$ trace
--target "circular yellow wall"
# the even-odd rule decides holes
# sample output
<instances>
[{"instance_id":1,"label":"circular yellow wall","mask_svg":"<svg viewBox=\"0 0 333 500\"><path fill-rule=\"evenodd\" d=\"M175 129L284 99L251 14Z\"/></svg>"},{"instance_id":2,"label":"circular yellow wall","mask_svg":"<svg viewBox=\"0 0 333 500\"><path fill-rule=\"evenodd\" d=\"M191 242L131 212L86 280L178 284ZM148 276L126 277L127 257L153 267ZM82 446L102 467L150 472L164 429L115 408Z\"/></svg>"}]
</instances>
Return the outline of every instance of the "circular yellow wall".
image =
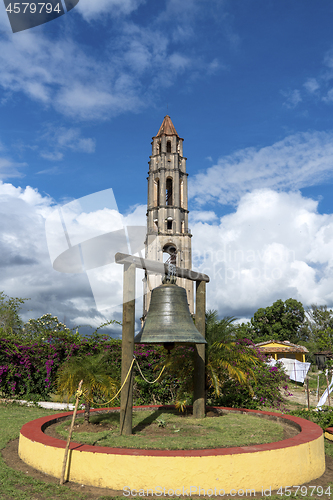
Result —
<instances>
[{"instance_id":1,"label":"circular yellow wall","mask_svg":"<svg viewBox=\"0 0 333 500\"><path fill-rule=\"evenodd\" d=\"M172 494L172 489L175 495L200 494L205 495L208 489L215 495L221 495L240 490L254 490L261 493L262 488L274 490L282 486L300 485L321 476L325 470L324 439L322 429L312 422L296 417L288 417L267 412L221 408L225 411L239 411L289 421L299 426L301 433L289 439L274 443L253 446L199 450L144 450L96 447L71 442L66 479L83 484L124 491L124 496L129 496L131 491L148 490ZM50 424L68 417L72 412L41 418L26 424L21 429L19 445L19 457L33 467L48 474L60 478L66 442L45 435L43 431ZM148 406L144 408L158 408L158 406Z\"/></svg>"}]
</instances>

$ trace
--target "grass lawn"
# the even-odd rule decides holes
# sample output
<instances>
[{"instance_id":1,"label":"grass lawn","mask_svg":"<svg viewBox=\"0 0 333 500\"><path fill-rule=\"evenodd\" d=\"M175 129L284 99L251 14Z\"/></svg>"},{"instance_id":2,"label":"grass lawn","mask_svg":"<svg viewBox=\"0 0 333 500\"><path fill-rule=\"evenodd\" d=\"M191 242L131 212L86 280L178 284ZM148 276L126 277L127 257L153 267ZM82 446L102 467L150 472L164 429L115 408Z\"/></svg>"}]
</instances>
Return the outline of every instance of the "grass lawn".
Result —
<instances>
[{"instance_id":1,"label":"grass lawn","mask_svg":"<svg viewBox=\"0 0 333 500\"><path fill-rule=\"evenodd\" d=\"M54 499L73 500L89 500L92 498L100 500L105 497L88 496L71 490L65 486L64 487L36 480L21 472L16 471L8 467L5 463L2 457L0 457L0 500L50 500ZM20 406L15 404L0 404L0 449L4 448L8 442L19 437L20 430L24 423L52 413L48 410L35 407Z\"/></svg>"},{"instance_id":2,"label":"grass lawn","mask_svg":"<svg viewBox=\"0 0 333 500\"><path fill-rule=\"evenodd\" d=\"M251 445L269 443L282 440L284 437L283 426L277 422L265 419L259 420L255 416L231 413L218 417L199 419L195 420L191 417L187 417L176 411L139 411L133 413L133 436L119 436L119 413L102 414L91 416L89 426L83 425L83 417L77 420L78 427L73 434L73 441L86 444L103 446L150 449L157 449L161 448L170 450L175 449L213 448ZM67 439L70 422L65 420L57 428L59 435L62 439Z\"/></svg>"},{"instance_id":3,"label":"grass lawn","mask_svg":"<svg viewBox=\"0 0 333 500\"><path fill-rule=\"evenodd\" d=\"M55 499L72 500L102 500L110 497L110 495L99 495L95 493L83 493L71 490L68 485L60 486L31 478L25 473L16 471L7 466L2 457L0 457L0 500L51 500ZM3 449L9 441L16 439L23 424L29 421L51 413L50 410L45 410L35 407L21 407L15 404L0 404L0 448ZM308 500L319 497L312 495L303 495L298 493L296 497L292 494L292 498L304 499ZM333 456L333 444L327 442L325 445L327 455ZM286 496L277 495L273 495L265 498L270 498L271 500L286 499ZM258 426L262 425L263 419L257 419ZM219 419L212 418L207 419L208 423ZM323 494L320 498L329 499L327 495ZM215 498L233 498L228 496ZM113 497L116 498L127 498L123 496ZM169 425L171 429L173 425L170 421ZM258 492L256 498L261 498ZM333 494L333 483L331 490ZM163 498L168 498L163 495Z\"/></svg>"}]
</instances>

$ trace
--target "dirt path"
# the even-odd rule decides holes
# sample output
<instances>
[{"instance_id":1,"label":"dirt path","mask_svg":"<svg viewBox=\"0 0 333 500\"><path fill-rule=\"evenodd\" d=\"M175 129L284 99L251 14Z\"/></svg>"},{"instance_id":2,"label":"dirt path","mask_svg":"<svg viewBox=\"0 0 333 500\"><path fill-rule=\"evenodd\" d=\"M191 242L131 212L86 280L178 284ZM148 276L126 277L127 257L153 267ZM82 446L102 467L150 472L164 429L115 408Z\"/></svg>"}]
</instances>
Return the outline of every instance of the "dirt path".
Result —
<instances>
[{"instance_id":1,"label":"dirt path","mask_svg":"<svg viewBox=\"0 0 333 500\"><path fill-rule=\"evenodd\" d=\"M293 387L290 383L289 390L292 395L286 397L286 406L291 409L297 409L293 408L291 407L296 405L293 404L300 405L304 408L307 408L308 403L307 400L307 394L305 389L301 387ZM310 393L310 406L313 408L317 406L318 400L316 394ZM333 396L332 393L330 397L331 406L333 407ZM328 398L325 404L328 405Z\"/></svg>"}]
</instances>

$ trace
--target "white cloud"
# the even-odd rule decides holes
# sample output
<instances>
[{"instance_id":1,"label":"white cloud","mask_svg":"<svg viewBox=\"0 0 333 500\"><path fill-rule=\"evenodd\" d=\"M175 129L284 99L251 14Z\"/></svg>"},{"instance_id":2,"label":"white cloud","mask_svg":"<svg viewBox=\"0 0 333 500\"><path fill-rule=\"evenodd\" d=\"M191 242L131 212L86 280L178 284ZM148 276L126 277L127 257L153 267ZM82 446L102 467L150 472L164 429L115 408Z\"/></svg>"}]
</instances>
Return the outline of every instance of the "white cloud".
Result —
<instances>
[{"instance_id":1,"label":"white cloud","mask_svg":"<svg viewBox=\"0 0 333 500\"><path fill-rule=\"evenodd\" d=\"M200 49L193 52L193 39L198 36L198 31L193 28L200 18L199 13L206 12L200 1L196 0L181 3L170 1L147 24L144 15L139 21L131 22L129 15L145 2L141 0L81 0L73 12L73 16L81 14L86 21L105 23L105 15L111 14L113 26L112 36L105 35L103 46L85 45L72 38L69 29L58 38L52 38L52 34L45 29L21 31L14 36L6 29L0 42L0 85L6 95L23 94L46 109L52 107L67 117L84 120L93 119L106 119L127 111L137 111L153 102L162 89L175 84L179 76L183 76L183 84L193 78L210 74L222 66L216 58L212 60L200 54ZM175 16L179 9L192 15ZM165 19L172 14L172 30ZM87 26L87 30L96 29L95 23ZM173 42L178 32L178 43ZM2 24L9 23L2 17ZM7 97L1 103L6 106Z\"/></svg>"},{"instance_id":2,"label":"white cloud","mask_svg":"<svg viewBox=\"0 0 333 500\"><path fill-rule=\"evenodd\" d=\"M10 159L2 157L0 157L0 179L4 180L5 179L16 177L23 177L24 174L22 173L21 169L27 165L26 163L19 163L15 162Z\"/></svg>"},{"instance_id":3,"label":"white cloud","mask_svg":"<svg viewBox=\"0 0 333 500\"><path fill-rule=\"evenodd\" d=\"M311 132L292 135L270 146L264 147L258 150L254 148L248 148L237 152L229 156L219 159L217 164L189 179L189 194L200 205L213 200L223 204L234 203L245 193L254 189L265 187L276 189L287 189L296 190L306 186L316 185L332 177L333 169L333 132Z\"/></svg>"},{"instance_id":4,"label":"white cloud","mask_svg":"<svg viewBox=\"0 0 333 500\"><path fill-rule=\"evenodd\" d=\"M45 159L52 161L61 161L63 158L63 153L59 152L52 152L42 151L39 155ZM36 173L45 173L50 172L51 169L46 169L44 170Z\"/></svg>"},{"instance_id":5,"label":"white cloud","mask_svg":"<svg viewBox=\"0 0 333 500\"><path fill-rule=\"evenodd\" d=\"M60 168L56 166L54 167L48 168L37 172L37 174L57 175L61 173Z\"/></svg>"},{"instance_id":6,"label":"white cloud","mask_svg":"<svg viewBox=\"0 0 333 500\"><path fill-rule=\"evenodd\" d=\"M190 224L200 221L201 222L213 222L217 220L218 219L216 214L212 211L198 211L194 210L189 212L189 220Z\"/></svg>"},{"instance_id":7,"label":"white cloud","mask_svg":"<svg viewBox=\"0 0 333 500\"><path fill-rule=\"evenodd\" d=\"M329 68L333 68L333 49L331 49L327 51L324 56L324 64Z\"/></svg>"},{"instance_id":8,"label":"white cloud","mask_svg":"<svg viewBox=\"0 0 333 500\"><path fill-rule=\"evenodd\" d=\"M106 316L97 311L88 277L85 273L77 274L66 274L57 272L53 269L46 242L45 227L45 220L54 210L56 206L51 198L42 195L35 189L28 187L24 189L15 187L11 184L0 183L0 216L1 288L8 296L30 298L25 307L24 318L37 317L48 312L57 316L71 326L78 324L90 324L95 327L105 321ZM109 282L104 290L108 295L110 303L116 305L121 304L122 298L122 269L120 265L116 277L120 285L115 288L115 283ZM88 230L102 230L106 223L104 211L100 211L92 218L87 215L85 222ZM112 316L120 319L121 307L112 309Z\"/></svg>"},{"instance_id":9,"label":"white cloud","mask_svg":"<svg viewBox=\"0 0 333 500\"><path fill-rule=\"evenodd\" d=\"M333 91L332 87L333 73L333 49L329 49L325 54L323 60L323 66L319 73L316 77L309 77L303 84L303 88L306 92L299 90L290 91L281 93L288 98L284 104L284 105L292 109L296 107L301 102L313 97L318 101L318 97L322 102L329 104L333 101Z\"/></svg>"},{"instance_id":10,"label":"white cloud","mask_svg":"<svg viewBox=\"0 0 333 500\"><path fill-rule=\"evenodd\" d=\"M317 202L303 197L298 192L288 193L279 193L270 189L260 189L244 195L239 202L235 213L222 217L219 224L209 224L205 222L197 222L191 225L193 236L192 241L193 267L209 275L212 281L207 285L208 307L218 309L220 314L249 317L260 307L266 307L278 299L295 298L307 306L313 303L333 305L333 215L321 215L317 213Z\"/></svg>"},{"instance_id":11,"label":"white cloud","mask_svg":"<svg viewBox=\"0 0 333 500\"><path fill-rule=\"evenodd\" d=\"M313 93L320 89L320 85L318 82L315 78L309 78L304 84L305 89L310 93Z\"/></svg>"},{"instance_id":12,"label":"white cloud","mask_svg":"<svg viewBox=\"0 0 333 500\"><path fill-rule=\"evenodd\" d=\"M59 147L68 148L74 151L89 153L93 153L95 150L95 141L90 138L82 138L78 129L73 128L67 129L62 127L55 131L55 138Z\"/></svg>"},{"instance_id":13,"label":"white cloud","mask_svg":"<svg viewBox=\"0 0 333 500\"><path fill-rule=\"evenodd\" d=\"M328 90L325 96L323 96L322 100L327 103L329 103L333 102L333 89L331 88L332 89Z\"/></svg>"},{"instance_id":14,"label":"white cloud","mask_svg":"<svg viewBox=\"0 0 333 500\"><path fill-rule=\"evenodd\" d=\"M116 91L116 86L120 81L115 82L114 90L111 88L99 89L90 84L83 85L81 82L77 82L70 87L65 88L57 94L54 104L56 109L61 113L72 118L78 118L83 120L96 119L105 119L125 111L138 110L142 105L140 98L135 95L135 91L128 88L128 93L124 87Z\"/></svg>"},{"instance_id":15,"label":"white cloud","mask_svg":"<svg viewBox=\"0 0 333 500\"><path fill-rule=\"evenodd\" d=\"M193 268L208 274L211 280L207 287L207 308L217 308L221 314L249 318L257 308L269 305L279 298L286 299L291 297L301 301L306 306L312 303L333 305L333 215L318 215L316 201L302 197L299 192L281 193L266 188L243 194L234 213L222 217L218 222L213 212L193 212L191 227L193 235L192 242ZM56 207L51 199L32 188L17 188L10 184L0 183L0 214L1 288L7 295L32 298L25 307L24 318L37 317L49 311L70 325L81 323L97 326L107 317L121 319L122 286L122 265L107 265L82 274L66 274L55 271L52 267L45 236L45 220ZM96 210L92 213L82 213L79 223L93 236L110 230L110 209ZM119 223L128 226L144 226L146 206L138 205ZM94 299L110 306L105 312L105 316L96 309ZM142 273L137 272L137 296L142 297ZM139 301L136 309L138 318L142 310ZM70 236L77 238L74 225Z\"/></svg>"},{"instance_id":16,"label":"white cloud","mask_svg":"<svg viewBox=\"0 0 333 500\"><path fill-rule=\"evenodd\" d=\"M69 150L77 152L92 153L95 151L95 140L91 138L85 138L81 136L81 131L77 128L56 127L49 124L50 125L44 126L45 132L39 136L39 142L45 144L53 149L53 151L41 150L40 155L44 158L53 161L59 161L63 159L64 151Z\"/></svg>"},{"instance_id":17,"label":"white cloud","mask_svg":"<svg viewBox=\"0 0 333 500\"><path fill-rule=\"evenodd\" d=\"M100 0L96 1L86 0L81 0L75 9L75 13L80 13L85 20L90 20L94 19L99 18L103 15L127 15L137 9L141 4L145 3L146 0Z\"/></svg>"},{"instance_id":18,"label":"white cloud","mask_svg":"<svg viewBox=\"0 0 333 500\"><path fill-rule=\"evenodd\" d=\"M287 108L294 109L301 101L302 103L302 98L299 90L296 89L291 91L287 91L289 92L283 91L281 92L284 97L286 97L286 102L285 100L284 104Z\"/></svg>"}]
</instances>

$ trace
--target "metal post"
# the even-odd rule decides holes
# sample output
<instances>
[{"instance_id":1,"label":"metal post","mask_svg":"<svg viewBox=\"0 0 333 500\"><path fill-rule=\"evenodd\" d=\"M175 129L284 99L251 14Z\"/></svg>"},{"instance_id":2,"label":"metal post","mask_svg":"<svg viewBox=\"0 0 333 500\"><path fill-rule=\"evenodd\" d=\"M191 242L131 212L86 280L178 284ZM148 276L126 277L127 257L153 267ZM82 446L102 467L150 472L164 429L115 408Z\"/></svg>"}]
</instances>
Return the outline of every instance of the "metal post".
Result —
<instances>
[{"instance_id":1,"label":"metal post","mask_svg":"<svg viewBox=\"0 0 333 500\"><path fill-rule=\"evenodd\" d=\"M204 418L205 414L205 344L196 344L194 367L194 378L193 382L194 386L194 391L193 414L194 418ZM196 327L205 339L205 314L206 292L206 285L205 281L196 281L196 313L195 317L196 321Z\"/></svg>"},{"instance_id":2,"label":"metal post","mask_svg":"<svg viewBox=\"0 0 333 500\"><path fill-rule=\"evenodd\" d=\"M133 359L134 347L135 313L135 273L136 269L135 264L124 263L124 270L123 297L123 313L122 336L122 356L121 383L123 384ZM132 420L133 398L133 369L132 372L123 388L121 393L120 426L120 435L132 435Z\"/></svg>"}]
</instances>

